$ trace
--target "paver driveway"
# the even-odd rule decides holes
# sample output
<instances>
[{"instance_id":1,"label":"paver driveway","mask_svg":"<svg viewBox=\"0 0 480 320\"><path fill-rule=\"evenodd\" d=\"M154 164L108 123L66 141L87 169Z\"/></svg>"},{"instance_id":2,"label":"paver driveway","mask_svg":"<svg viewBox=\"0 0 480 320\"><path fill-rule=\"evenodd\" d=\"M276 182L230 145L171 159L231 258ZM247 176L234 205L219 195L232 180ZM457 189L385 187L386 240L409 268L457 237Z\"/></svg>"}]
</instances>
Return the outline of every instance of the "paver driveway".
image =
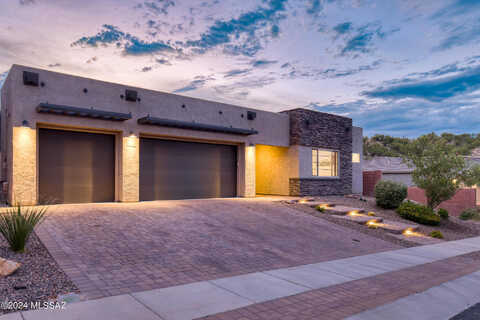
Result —
<instances>
[{"instance_id":1,"label":"paver driveway","mask_svg":"<svg viewBox=\"0 0 480 320\"><path fill-rule=\"evenodd\" d=\"M152 289L252 272L317 262L399 248L395 245L328 222L264 198L246 199L232 199L164 201L136 203L119 203L52 206L48 218L38 229L37 233L59 264L88 298L93 298Z\"/></svg>"}]
</instances>

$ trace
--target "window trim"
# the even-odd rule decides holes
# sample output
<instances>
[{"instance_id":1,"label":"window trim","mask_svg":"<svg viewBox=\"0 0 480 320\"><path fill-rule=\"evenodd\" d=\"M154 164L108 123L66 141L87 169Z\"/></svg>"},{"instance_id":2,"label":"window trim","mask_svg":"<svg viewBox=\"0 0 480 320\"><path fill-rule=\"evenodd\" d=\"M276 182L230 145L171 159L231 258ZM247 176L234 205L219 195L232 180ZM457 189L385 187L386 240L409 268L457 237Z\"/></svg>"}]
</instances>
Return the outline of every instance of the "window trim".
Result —
<instances>
[{"instance_id":1,"label":"window trim","mask_svg":"<svg viewBox=\"0 0 480 320\"><path fill-rule=\"evenodd\" d=\"M339 179L340 177L340 151L335 149L331 149L321 148L312 147L310 155L311 159L311 167L310 174L312 178L317 179ZM336 153L336 175L334 176L319 176L318 173L318 151L325 151ZM313 174L314 167L313 154L314 150L316 150L317 152L317 161L316 159L317 165L317 175Z\"/></svg>"}]
</instances>

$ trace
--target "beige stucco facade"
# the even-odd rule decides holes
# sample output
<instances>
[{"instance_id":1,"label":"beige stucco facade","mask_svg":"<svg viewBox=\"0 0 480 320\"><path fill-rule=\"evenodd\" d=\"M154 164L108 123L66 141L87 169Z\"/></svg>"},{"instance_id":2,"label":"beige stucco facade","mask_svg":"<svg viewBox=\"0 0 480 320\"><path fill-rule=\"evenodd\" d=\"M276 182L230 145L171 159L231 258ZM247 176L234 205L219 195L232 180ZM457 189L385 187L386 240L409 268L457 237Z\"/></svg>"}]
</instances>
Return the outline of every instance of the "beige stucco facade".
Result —
<instances>
[{"instance_id":1,"label":"beige stucco facade","mask_svg":"<svg viewBox=\"0 0 480 320\"><path fill-rule=\"evenodd\" d=\"M292 142L292 119L289 112L275 113L172 94L74 76L14 64L10 70L1 92L1 181L8 194L8 203L36 204L39 197L39 130L44 128L71 131L109 134L115 136L115 182L115 201L134 202L140 199L141 154L140 147L142 138L155 138L236 146L236 173L236 196L250 197L260 194L287 195L291 193L290 179L301 179L312 180L312 147ZM131 118L122 121L38 112L38 104L46 104L128 114ZM147 116L192 124L247 130L249 134L176 127L140 123L136 121ZM38 73L39 86L25 85L23 79L24 71ZM314 137L317 133L308 129L308 121L296 119L296 129ZM125 97L127 89L137 91L138 101L127 101ZM322 141L312 141L309 145L322 145ZM254 111L255 115L251 120L247 114ZM323 114L326 118L330 119L331 115ZM350 159L350 154L341 155Z\"/></svg>"},{"instance_id":2,"label":"beige stucco facade","mask_svg":"<svg viewBox=\"0 0 480 320\"><path fill-rule=\"evenodd\" d=\"M209 101L100 81L22 66L14 65L9 73L2 91L2 179L8 188L8 199L9 203L36 204L38 195L38 163L37 136L39 128L52 128L73 131L81 131L114 134L116 138L116 162L115 201L139 201L139 141L142 136L157 138L236 145L238 149L237 195L249 197L256 195L255 174L255 144L264 144L287 147L289 143L289 115L241 107ZM39 113L35 110L39 104L47 102L51 104L70 106L131 114L131 120L123 121L113 121ZM258 130L258 134L245 136L226 133L212 132L138 124L136 119L147 116L228 127ZM23 70L38 73L41 84L37 87L23 85ZM131 102L121 98L127 88L136 90L141 101ZM247 111L253 111L257 114L255 120L247 120Z\"/></svg>"}]
</instances>

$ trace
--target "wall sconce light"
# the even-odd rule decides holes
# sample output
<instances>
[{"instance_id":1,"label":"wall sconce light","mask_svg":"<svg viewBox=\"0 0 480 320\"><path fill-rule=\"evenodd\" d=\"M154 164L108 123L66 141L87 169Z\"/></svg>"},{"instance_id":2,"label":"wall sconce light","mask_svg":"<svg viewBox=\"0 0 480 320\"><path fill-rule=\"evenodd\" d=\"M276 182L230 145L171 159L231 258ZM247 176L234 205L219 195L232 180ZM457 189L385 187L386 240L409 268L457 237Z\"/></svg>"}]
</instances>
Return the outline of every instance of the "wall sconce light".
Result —
<instances>
[{"instance_id":1,"label":"wall sconce light","mask_svg":"<svg viewBox=\"0 0 480 320\"><path fill-rule=\"evenodd\" d=\"M250 148L251 147L255 146L255 143L254 145L251 141L249 144Z\"/></svg>"},{"instance_id":2,"label":"wall sconce light","mask_svg":"<svg viewBox=\"0 0 480 320\"><path fill-rule=\"evenodd\" d=\"M27 120L23 120L22 122L22 126L24 127L28 127L29 126L29 122Z\"/></svg>"}]
</instances>

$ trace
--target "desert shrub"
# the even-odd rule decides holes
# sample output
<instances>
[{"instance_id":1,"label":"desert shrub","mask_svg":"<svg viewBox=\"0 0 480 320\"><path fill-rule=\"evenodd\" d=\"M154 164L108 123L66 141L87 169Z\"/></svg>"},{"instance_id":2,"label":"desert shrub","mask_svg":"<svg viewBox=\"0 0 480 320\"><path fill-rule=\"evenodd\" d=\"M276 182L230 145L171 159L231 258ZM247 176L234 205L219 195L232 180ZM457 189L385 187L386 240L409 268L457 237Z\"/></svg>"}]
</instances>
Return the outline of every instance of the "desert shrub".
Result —
<instances>
[{"instance_id":1,"label":"desert shrub","mask_svg":"<svg viewBox=\"0 0 480 320\"><path fill-rule=\"evenodd\" d=\"M316 207L316 210L323 213L324 211L325 213L325 208L319 205L319 206Z\"/></svg>"},{"instance_id":2,"label":"desert shrub","mask_svg":"<svg viewBox=\"0 0 480 320\"><path fill-rule=\"evenodd\" d=\"M444 237L442 233L440 231L436 230L429 233L430 238L431 237L439 239L443 239Z\"/></svg>"},{"instance_id":3,"label":"desert shrub","mask_svg":"<svg viewBox=\"0 0 480 320\"><path fill-rule=\"evenodd\" d=\"M480 219L480 214L478 209L474 208L470 208L465 210L460 214L459 218L463 220L469 220L473 219L478 220Z\"/></svg>"},{"instance_id":4,"label":"desert shrub","mask_svg":"<svg viewBox=\"0 0 480 320\"><path fill-rule=\"evenodd\" d=\"M441 219L439 215L435 214L433 210L423 205L418 204L408 201L404 202L398 207L397 212L402 218L426 225L438 225Z\"/></svg>"},{"instance_id":5,"label":"desert shrub","mask_svg":"<svg viewBox=\"0 0 480 320\"><path fill-rule=\"evenodd\" d=\"M48 207L35 207L25 208L18 205L17 206L7 209L6 212L0 213L0 232L8 243L11 249L16 252L23 252L30 235L36 225L42 222L45 216Z\"/></svg>"},{"instance_id":6,"label":"desert shrub","mask_svg":"<svg viewBox=\"0 0 480 320\"><path fill-rule=\"evenodd\" d=\"M438 208L437 214L443 219L447 219L449 218L449 214L447 210L442 208L440 208L439 210Z\"/></svg>"},{"instance_id":7,"label":"desert shrub","mask_svg":"<svg viewBox=\"0 0 480 320\"><path fill-rule=\"evenodd\" d=\"M375 192L376 204L381 207L387 209L394 209L400 206L402 202L407 196L407 187L404 185L396 182L388 181L379 181L375 187Z\"/></svg>"}]
</instances>

